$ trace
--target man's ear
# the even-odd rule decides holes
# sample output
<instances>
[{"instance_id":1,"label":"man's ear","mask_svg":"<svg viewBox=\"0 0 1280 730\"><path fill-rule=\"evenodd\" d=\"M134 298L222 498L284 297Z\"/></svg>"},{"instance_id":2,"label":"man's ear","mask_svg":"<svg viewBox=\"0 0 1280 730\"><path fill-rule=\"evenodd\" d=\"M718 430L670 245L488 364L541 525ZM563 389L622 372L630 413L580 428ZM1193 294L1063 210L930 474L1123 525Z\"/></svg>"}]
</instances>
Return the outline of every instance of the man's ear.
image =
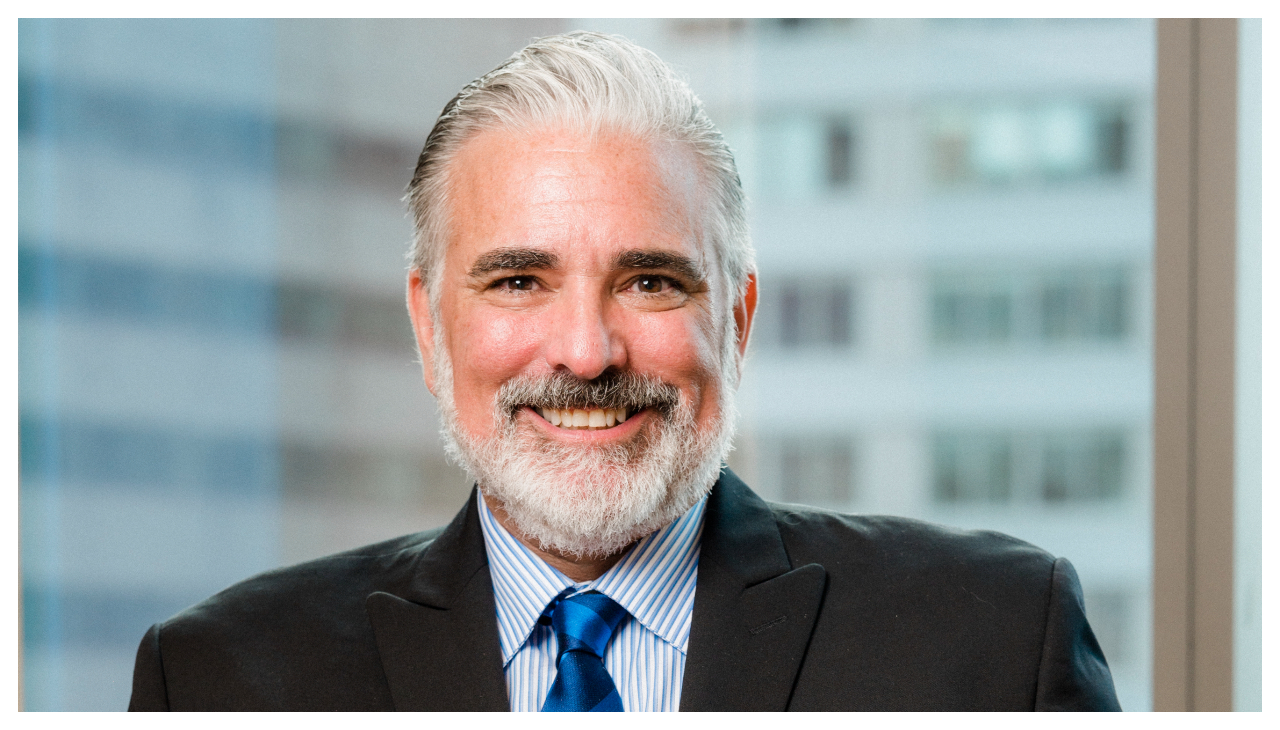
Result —
<instances>
[{"instance_id":1,"label":"man's ear","mask_svg":"<svg viewBox=\"0 0 1280 730\"><path fill-rule=\"evenodd\" d=\"M733 309L736 328L738 359L744 358L757 303L757 275L753 272L747 276L747 284L741 296L735 301Z\"/></svg>"},{"instance_id":2,"label":"man's ear","mask_svg":"<svg viewBox=\"0 0 1280 730\"><path fill-rule=\"evenodd\" d=\"M406 295L407 305L421 359L424 381L428 389L435 395L434 368L434 326L428 294L423 279L421 271L413 267L408 274Z\"/></svg>"}]
</instances>

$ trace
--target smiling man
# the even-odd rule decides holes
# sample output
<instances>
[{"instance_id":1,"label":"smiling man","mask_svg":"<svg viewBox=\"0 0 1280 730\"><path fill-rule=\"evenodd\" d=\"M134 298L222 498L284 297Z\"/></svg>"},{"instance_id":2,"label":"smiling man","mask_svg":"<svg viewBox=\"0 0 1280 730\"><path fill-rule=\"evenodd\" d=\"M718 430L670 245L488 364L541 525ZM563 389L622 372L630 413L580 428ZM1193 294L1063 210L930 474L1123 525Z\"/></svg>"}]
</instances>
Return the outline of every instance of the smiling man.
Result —
<instances>
[{"instance_id":1,"label":"smiling man","mask_svg":"<svg viewBox=\"0 0 1280 730\"><path fill-rule=\"evenodd\" d=\"M574 580L594 580L637 540L673 522L702 498L715 478L729 444L732 396L755 296L753 276L732 282L705 241L710 224L697 158L684 145L606 128L585 135L555 123L538 128L487 130L474 134L452 161L452 223L447 244L425 252L409 278L408 296L430 387L441 403L449 448L475 476L495 521L553 566ZM422 274L429 271L437 283L427 287Z\"/></svg>"},{"instance_id":2,"label":"smiling man","mask_svg":"<svg viewBox=\"0 0 1280 730\"><path fill-rule=\"evenodd\" d=\"M620 38L576 32L537 41L465 88L446 106L427 140L408 193L417 233L406 293L428 387L439 401L447 450L476 478L476 491L449 526L254 577L150 629L139 648L131 709L669 710L1118 709L1107 666L1085 619L1078 581L1070 564L1005 535L951 530L905 519L843 515L764 502L722 465L734 431L734 398L755 308L757 283L738 177L730 151L688 87L656 56Z\"/></svg>"}]
</instances>

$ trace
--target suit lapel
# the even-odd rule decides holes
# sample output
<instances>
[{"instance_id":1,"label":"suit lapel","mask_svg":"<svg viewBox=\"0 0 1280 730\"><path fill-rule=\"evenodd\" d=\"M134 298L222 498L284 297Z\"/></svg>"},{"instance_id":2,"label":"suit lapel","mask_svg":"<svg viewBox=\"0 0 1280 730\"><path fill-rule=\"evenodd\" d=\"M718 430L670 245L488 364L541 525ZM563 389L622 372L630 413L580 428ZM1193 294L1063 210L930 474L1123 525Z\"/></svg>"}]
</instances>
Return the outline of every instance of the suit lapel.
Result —
<instances>
[{"instance_id":1,"label":"suit lapel","mask_svg":"<svg viewBox=\"0 0 1280 730\"><path fill-rule=\"evenodd\" d=\"M825 570L815 563L792 570L770 508L726 468L713 490L708 503L699 562L697 587L680 710L785 710L821 605L826 578ZM467 506L417 558L408 580L369 595L366 605L396 710L420 711L507 711L509 707L502 667L491 581L473 492Z\"/></svg>"},{"instance_id":2,"label":"suit lapel","mask_svg":"<svg viewBox=\"0 0 1280 730\"><path fill-rule=\"evenodd\" d=\"M509 707L498 637L491 579L473 490L471 499L449 526L418 557L406 582L369 595L366 605L395 708L402 711L507 711Z\"/></svg>"},{"instance_id":3,"label":"suit lapel","mask_svg":"<svg viewBox=\"0 0 1280 730\"><path fill-rule=\"evenodd\" d=\"M820 609L826 581L825 569L815 563L792 570L771 509L726 467L712 492L705 518L690 639L680 706L681 711L778 711L786 709Z\"/></svg>"}]
</instances>

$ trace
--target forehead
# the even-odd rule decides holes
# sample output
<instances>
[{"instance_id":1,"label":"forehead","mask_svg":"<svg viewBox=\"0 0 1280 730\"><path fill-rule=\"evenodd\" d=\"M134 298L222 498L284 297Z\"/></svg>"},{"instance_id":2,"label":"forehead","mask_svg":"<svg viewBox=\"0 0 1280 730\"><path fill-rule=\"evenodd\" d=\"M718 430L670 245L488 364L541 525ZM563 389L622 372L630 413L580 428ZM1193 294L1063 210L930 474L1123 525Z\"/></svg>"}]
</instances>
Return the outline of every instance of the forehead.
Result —
<instances>
[{"instance_id":1,"label":"forehead","mask_svg":"<svg viewBox=\"0 0 1280 730\"><path fill-rule=\"evenodd\" d=\"M631 248L679 248L686 254L701 259L705 186L692 152L680 144L647 141L625 134L601 133L592 137L565 130L513 131L497 129L482 132L464 144L451 165L451 227L449 258L471 259L492 247L513 246L548 248L563 256L591 257Z\"/></svg>"}]
</instances>

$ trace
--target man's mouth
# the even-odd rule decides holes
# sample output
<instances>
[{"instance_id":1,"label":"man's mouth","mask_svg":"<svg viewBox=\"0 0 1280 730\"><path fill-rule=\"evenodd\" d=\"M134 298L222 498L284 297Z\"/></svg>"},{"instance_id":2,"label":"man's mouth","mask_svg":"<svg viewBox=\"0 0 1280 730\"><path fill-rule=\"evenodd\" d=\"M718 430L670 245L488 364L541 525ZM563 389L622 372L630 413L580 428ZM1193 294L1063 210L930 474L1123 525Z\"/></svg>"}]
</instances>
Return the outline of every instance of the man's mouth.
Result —
<instances>
[{"instance_id":1,"label":"man's mouth","mask_svg":"<svg viewBox=\"0 0 1280 730\"><path fill-rule=\"evenodd\" d=\"M535 409L542 417L553 425L563 429L578 430L595 430L611 428L625 421L629 415L626 406L617 408L567 409L539 408Z\"/></svg>"}]
</instances>

